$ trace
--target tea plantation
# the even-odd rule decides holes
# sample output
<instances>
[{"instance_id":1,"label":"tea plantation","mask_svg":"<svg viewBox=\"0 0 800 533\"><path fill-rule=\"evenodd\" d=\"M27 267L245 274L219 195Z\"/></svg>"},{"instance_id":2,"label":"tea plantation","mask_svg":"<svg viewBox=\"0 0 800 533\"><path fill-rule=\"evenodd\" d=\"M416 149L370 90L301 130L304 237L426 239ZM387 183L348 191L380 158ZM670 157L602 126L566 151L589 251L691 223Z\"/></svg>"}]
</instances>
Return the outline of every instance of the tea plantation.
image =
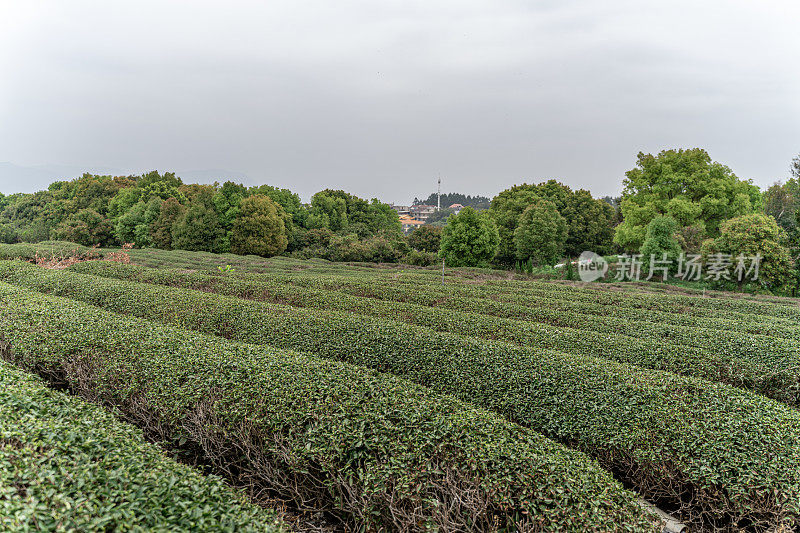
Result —
<instances>
[{"instance_id":1,"label":"tea plantation","mask_svg":"<svg viewBox=\"0 0 800 533\"><path fill-rule=\"evenodd\" d=\"M796 300L671 291L651 284L577 284L539 281L496 271L471 269L442 270L174 251L132 250L122 263L114 250L91 250L56 242L36 245L0 245L0 352L5 360L0 367L0 527L11 530L80 531L150 530L513 531L662 531L665 511L692 531L791 531L800 528L800 308Z\"/></svg>"}]
</instances>

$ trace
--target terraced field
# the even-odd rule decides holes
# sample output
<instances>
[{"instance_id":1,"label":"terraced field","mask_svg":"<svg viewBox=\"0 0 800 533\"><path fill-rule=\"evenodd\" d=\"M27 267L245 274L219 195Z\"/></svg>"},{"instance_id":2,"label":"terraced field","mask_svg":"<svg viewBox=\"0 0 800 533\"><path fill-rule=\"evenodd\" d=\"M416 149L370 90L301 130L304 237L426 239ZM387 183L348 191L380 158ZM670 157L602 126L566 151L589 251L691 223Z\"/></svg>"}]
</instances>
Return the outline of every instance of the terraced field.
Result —
<instances>
[{"instance_id":1,"label":"terraced field","mask_svg":"<svg viewBox=\"0 0 800 533\"><path fill-rule=\"evenodd\" d=\"M65 244L0 246L0 264L0 327L6 360L66 392L37 390L91 410L82 401L102 405L127 421L97 417L98 425L140 426L148 440L242 490L262 508L251 515L276 528L273 506L289 509L286 527L303 529L314 519L329 529L474 531L485 530L657 531L664 521L643 500L668 512L693 530L789 531L800 526L800 308L794 300L703 295L645 285L578 285L520 279L503 272L468 269L439 270L149 250L131 250L131 264L86 260L61 269L44 269L28 262L39 254L70 254ZM187 469L187 477L219 482ZM22 373L6 364L3 371Z\"/></svg>"}]
</instances>

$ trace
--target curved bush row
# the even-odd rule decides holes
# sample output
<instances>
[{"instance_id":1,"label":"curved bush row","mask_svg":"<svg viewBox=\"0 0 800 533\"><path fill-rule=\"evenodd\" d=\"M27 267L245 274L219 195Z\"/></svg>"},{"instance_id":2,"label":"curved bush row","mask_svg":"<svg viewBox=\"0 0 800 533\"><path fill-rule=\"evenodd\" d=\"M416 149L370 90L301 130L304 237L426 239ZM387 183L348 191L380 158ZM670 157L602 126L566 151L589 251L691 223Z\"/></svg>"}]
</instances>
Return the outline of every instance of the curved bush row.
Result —
<instances>
[{"instance_id":1,"label":"curved bush row","mask_svg":"<svg viewBox=\"0 0 800 533\"><path fill-rule=\"evenodd\" d=\"M612 306L583 301L567 300L557 297L550 297L544 290L535 297L507 299L508 297L486 293L488 298L512 303L523 302L526 307L545 307L551 313L589 314L593 316L610 317L630 321L665 324L700 328L704 330L725 330L738 333L756 334L796 341L800 339L800 326L786 322L773 322L760 315L724 318L700 318L672 312L646 310L618 305ZM367 282L360 280L348 280L319 276L243 276L220 276L205 272L192 273L175 270L155 270L165 274L157 275L147 271L142 267L128 265L130 270L115 270L105 262L95 262L75 265L72 270L100 276L134 279L145 275L162 284L173 284L168 280L174 277L188 278L201 289L204 278L217 284L234 282L241 288L250 283L261 287L268 285L277 291L290 292L287 283L316 290L334 290L347 291L347 287L368 285L373 293L380 292L385 285L397 283L380 280ZM442 292L440 288L401 285L401 294L422 293L421 297L415 299L423 305L435 305L451 295L453 291ZM477 290L473 290L471 297L475 297ZM470 294L459 291L457 295ZM313 287L322 284L320 289ZM363 305L376 305L372 302Z\"/></svg>"},{"instance_id":2,"label":"curved bush row","mask_svg":"<svg viewBox=\"0 0 800 533\"><path fill-rule=\"evenodd\" d=\"M336 515L350 528L408 531L431 527L443 530L485 530L493 527L524 530L647 530L652 522L627 491L590 459L500 417L396 378L342 363L205 336L94 308L85 304L0 284L0 332L11 344L14 362L66 383L90 397L116 407L163 440L181 443L258 496L268 490L294 502L301 509L317 509Z\"/></svg>"},{"instance_id":3,"label":"curved bush row","mask_svg":"<svg viewBox=\"0 0 800 533\"><path fill-rule=\"evenodd\" d=\"M728 331L782 338L795 341L800 340L800 326L787 320L767 317L763 315L746 315L739 313L712 311L712 315L693 313L684 313L677 310L666 311L636 307L622 303L610 304L597 302L593 300L555 295L545 289L522 296L517 295L496 297L500 301L508 301L512 303L528 302L537 304L544 303L550 308L563 312L571 312L586 313L598 316L608 316L631 321L657 323L679 326L701 328L707 330L715 330Z\"/></svg>"},{"instance_id":4,"label":"curved bush row","mask_svg":"<svg viewBox=\"0 0 800 533\"><path fill-rule=\"evenodd\" d=\"M237 277L213 275L202 272L191 273L173 270L161 270L101 261L75 266L81 272L94 272L104 277L192 289L259 301L264 301L311 309L332 310L391 319L450 333L492 340L501 340L523 345L606 358L647 368L658 369L730 384L757 392L791 404L798 403L800 373L795 360L770 358L768 353L739 357L648 339L638 339L621 335L608 335L567 327L559 327L542 324L532 325L523 321L400 302L370 299L337 292L296 286L280 282L254 281ZM45 291L51 291L57 282L61 294L93 300L86 289L105 286L100 282L86 278L67 281L62 275L50 274L35 267L24 265L0 267L0 279ZM160 300L163 296L157 291L147 297ZM247 312L265 313L263 306ZM356 328L358 318L347 318Z\"/></svg>"},{"instance_id":5,"label":"curved bush row","mask_svg":"<svg viewBox=\"0 0 800 533\"><path fill-rule=\"evenodd\" d=\"M565 311L576 310L585 313L669 324L736 331L752 333L783 337L795 340L800 338L800 328L797 321L763 314L699 307L690 307L679 303L666 305L662 302L652 306L652 294L629 294L619 299L616 292L606 291L601 284L589 285L594 288L571 287L550 282L512 281L489 281L484 284L452 283L442 286L440 280L414 273L405 273L395 279L384 276L371 281L380 285L391 284L418 291L422 289L445 296L483 297L522 304L547 300L547 305L554 305ZM275 273L269 272L268 277L274 277ZM329 280L334 287L333 279Z\"/></svg>"},{"instance_id":6,"label":"curved bush row","mask_svg":"<svg viewBox=\"0 0 800 533\"><path fill-rule=\"evenodd\" d=\"M797 342L782 338L763 335L744 334L734 331L709 330L702 328L636 321L632 322L615 317L561 312L532 297L518 298L514 301L500 300L496 298L454 295L446 290L437 291L423 287L318 276L305 276L299 277L283 276L288 282L301 286L343 291L351 294L385 300L401 301L454 310L463 310L478 313L593 331L604 334L623 335L662 342L668 342L691 346L712 352L720 351L727 356L746 358L752 357L754 353L762 353L769 359L796 361L797 354L800 347ZM244 279L282 279L273 275L250 275Z\"/></svg>"},{"instance_id":7,"label":"curved bush row","mask_svg":"<svg viewBox=\"0 0 800 533\"><path fill-rule=\"evenodd\" d=\"M733 311L796 320L800 319L800 309L790 304L791 300L787 300L787 304L762 301L748 298L740 298L728 297L724 298L692 296L673 294L651 294L638 290L631 292L610 291L602 287L602 284L593 285L588 289L567 284L539 282L524 283L521 289L526 285L535 286L544 286L555 285L558 291L567 296L579 296L590 291L600 293L594 296L612 304L629 303L637 306L668 311L677 307L706 309L724 312Z\"/></svg>"},{"instance_id":8,"label":"curved bush row","mask_svg":"<svg viewBox=\"0 0 800 533\"><path fill-rule=\"evenodd\" d=\"M718 319L721 313L735 320L755 317L788 325L796 324L800 312L788 299L786 303L765 301L748 298L705 298L675 294L653 294L642 291L632 284L629 291L610 290L607 284L586 284L577 286L549 281L488 279L476 283L456 275L448 277L447 285L442 286L440 275L430 270L408 270L399 275L373 274L381 282L412 285L418 288L422 285L435 291L445 290L453 295L474 296L478 293L487 296L512 295L521 296L541 295L568 300L667 312ZM335 276L343 275L345 266L338 271L331 271ZM278 273L277 269L262 273L268 276Z\"/></svg>"},{"instance_id":9,"label":"curved bush row","mask_svg":"<svg viewBox=\"0 0 800 533\"><path fill-rule=\"evenodd\" d=\"M244 497L228 487L219 478L203 476L190 468L167 458L157 447L146 443L140 431L118 420L102 409L48 388L36 378L0 360L0 528L4 531L70 531L93 532L120 531L241 531L264 532L281 530L275 514L245 502Z\"/></svg>"},{"instance_id":10,"label":"curved bush row","mask_svg":"<svg viewBox=\"0 0 800 533\"><path fill-rule=\"evenodd\" d=\"M800 326L789 319L736 311L694 307L677 304L669 306L650 306L646 299L644 307L636 297L620 300L611 297L601 288L580 288L567 294L559 289L559 285L553 283L527 282L500 283L494 282L484 285L472 286L456 285L455 290L447 293L462 296L481 296L514 303L541 302L563 311L575 311L596 315L676 325L735 331L783 337L794 340L800 339ZM426 290L442 291L441 282L416 276L404 275L395 280L382 279L380 283L398 283L420 289L423 285Z\"/></svg>"},{"instance_id":11,"label":"curved bush row","mask_svg":"<svg viewBox=\"0 0 800 533\"><path fill-rule=\"evenodd\" d=\"M73 243L62 241L46 241L37 243L0 244L0 259L20 259L32 261L38 257L48 258L85 254L89 249L88 247Z\"/></svg>"},{"instance_id":12,"label":"curved bush row","mask_svg":"<svg viewBox=\"0 0 800 533\"><path fill-rule=\"evenodd\" d=\"M114 280L58 272L38 288L66 294L118 311L161 320L188 328L251 342L301 350L395 374L486 408L588 452L646 495L684 504L679 514L694 525L711 522L723 526L797 522L800 502L800 413L784 405L736 388L652 370L645 370L605 360L433 332L425 328L340 313L305 310L186 290Z\"/></svg>"}]
</instances>

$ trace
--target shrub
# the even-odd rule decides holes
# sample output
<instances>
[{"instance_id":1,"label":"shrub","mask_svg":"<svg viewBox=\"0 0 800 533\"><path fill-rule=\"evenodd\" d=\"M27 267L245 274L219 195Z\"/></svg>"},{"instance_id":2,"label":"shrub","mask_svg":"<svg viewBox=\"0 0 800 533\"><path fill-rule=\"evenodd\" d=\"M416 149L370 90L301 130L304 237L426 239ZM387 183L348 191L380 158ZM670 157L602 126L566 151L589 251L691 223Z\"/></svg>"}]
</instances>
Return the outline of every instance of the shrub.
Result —
<instances>
[{"instance_id":1,"label":"shrub","mask_svg":"<svg viewBox=\"0 0 800 533\"><path fill-rule=\"evenodd\" d=\"M283 209L272 201L268 196L255 195L242 199L237 216L233 222L230 238L231 252L244 255L252 254L266 257L279 254L286 250L288 243L284 221L285 215Z\"/></svg>"},{"instance_id":2,"label":"shrub","mask_svg":"<svg viewBox=\"0 0 800 533\"><path fill-rule=\"evenodd\" d=\"M514 232L514 243L517 259L523 261L535 260L538 265L554 265L563 255L568 233L567 222L559 212L555 204L547 200L538 200L521 214L516 228Z\"/></svg>"},{"instance_id":3,"label":"shrub","mask_svg":"<svg viewBox=\"0 0 800 533\"><path fill-rule=\"evenodd\" d=\"M432 266L440 264L440 263L437 253L423 252L416 250L411 250L402 260L402 262L412 265L419 266Z\"/></svg>"},{"instance_id":4,"label":"shrub","mask_svg":"<svg viewBox=\"0 0 800 533\"><path fill-rule=\"evenodd\" d=\"M668 272L674 272L680 255L682 251L675 236L679 229L678 223L670 216L659 215L647 224L646 235L640 251L642 257L643 269L651 275L655 273L650 271L651 263L656 269L658 264L666 259L667 263L661 263Z\"/></svg>"},{"instance_id":5,"label":"shrub","mask_svg":"<svg viewBox=\"0 0 800 533\"><path fill-rule=\"evenodd\" d=\"M449 266L485 266L495 255L499 241L499 236L497 228L492 220L484 213L480 213L467 206L459 214L449 217L447 224L443 230L439 254L445 260Z\"/></svg>"},{"instance_id":6,"label":"shrub","mask_svg":"<svg viewBox=\"0 0 800 533\"><path fill-rule=\"evenodd\" d=\"M202 476L190 468L167 458L161 450L145 442L140 430L120 422L102 409L48 388L39 380L4 362L0 362L0 527L5 531L78 531L86 532L127 531L277 531L279 527L274 514L244 502L243 497L225 485L219 478Z\"/></svg>"},{"instance_id":7,"label":"shrub","mask_svg":"<svg viewBox=\"0 0 800 533\"><path fill-rule=\"evenodd\" d=\"M429 225L422 225L414 230L407 238L409 246L415 250L422 252L434 253L438 253L440 246L442 232L442 228Z\"/></svg>"},{"instance_id":8,"label":"shrub","mask_svg":"<svg viewBox=\"0 0 800 533\"><path fill-rule=\"evenodd\" d=\"M77 302L47 296L0 284L0 302L8 312L0 313L0 331L11 344L13 360L121 410L160 439L180 443L257 495L269 490L293 501L303 509L320 510L336 515L350 528L404 530L426 528L474 530L490 529L647 530L652 519L639 509L631 495L586 457L494 415L396 378L350 365L268 348L244 345L110 313Z\"/></svg>"},{"instance_id":9,"label":"shrub","mask_svg":"<svg viewBox=\"0 0 800 533\"><path fill-rule=\"evenodd\" d=\"M800 508L800 459L795 452L800 443L800 415L794 409L743 390L668 373L637 368L602 359L432 332L425 328L332 312L313 312L189 291L45 272L50 280L32 286L81 299L116 311L146 317L242 341L304 351L395 374L494 411L515 421L574 445L591 454L646 495L667 498L678 506L687 492L693 495L682 510L687 521L699 524L709 521L726 528L753 522L776 525L787 519L796 521Z\"/></svg>"}]
</instances>

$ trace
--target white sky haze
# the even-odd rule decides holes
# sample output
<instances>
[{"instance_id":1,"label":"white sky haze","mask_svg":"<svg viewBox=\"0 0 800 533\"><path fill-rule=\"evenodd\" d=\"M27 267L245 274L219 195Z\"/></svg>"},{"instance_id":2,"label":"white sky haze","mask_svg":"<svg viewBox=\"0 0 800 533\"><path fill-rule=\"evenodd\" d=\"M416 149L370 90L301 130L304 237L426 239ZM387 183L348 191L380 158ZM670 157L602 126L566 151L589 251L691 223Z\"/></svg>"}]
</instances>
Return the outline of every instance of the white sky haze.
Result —
<instances>
[{"instance_id":1,"label":"white sky haze","mask_svg":"<svg viewBox=\"0 0 800 533\"><path fill-rule=\"evenodd\" d=\"M0 163L0 192L27 192L46 187L50 180L75 178L81 170L138 173L152 169L179 171L187 181L224 179L289 187L305 199L321 188L341 188L358 195L401 204L434 191L437 175L442 177L444 190L491 196L513 184L555 178L599 196L619 193L624 172L633 166L637 152L700 146L743 178L751 178L762 187L787 176L790 159L800 152L800 2L723 0L654 2L637 0L495 1L380 0L227 2L181 1L48 1L0 0Z\"/></svg>"}]
</instances>

